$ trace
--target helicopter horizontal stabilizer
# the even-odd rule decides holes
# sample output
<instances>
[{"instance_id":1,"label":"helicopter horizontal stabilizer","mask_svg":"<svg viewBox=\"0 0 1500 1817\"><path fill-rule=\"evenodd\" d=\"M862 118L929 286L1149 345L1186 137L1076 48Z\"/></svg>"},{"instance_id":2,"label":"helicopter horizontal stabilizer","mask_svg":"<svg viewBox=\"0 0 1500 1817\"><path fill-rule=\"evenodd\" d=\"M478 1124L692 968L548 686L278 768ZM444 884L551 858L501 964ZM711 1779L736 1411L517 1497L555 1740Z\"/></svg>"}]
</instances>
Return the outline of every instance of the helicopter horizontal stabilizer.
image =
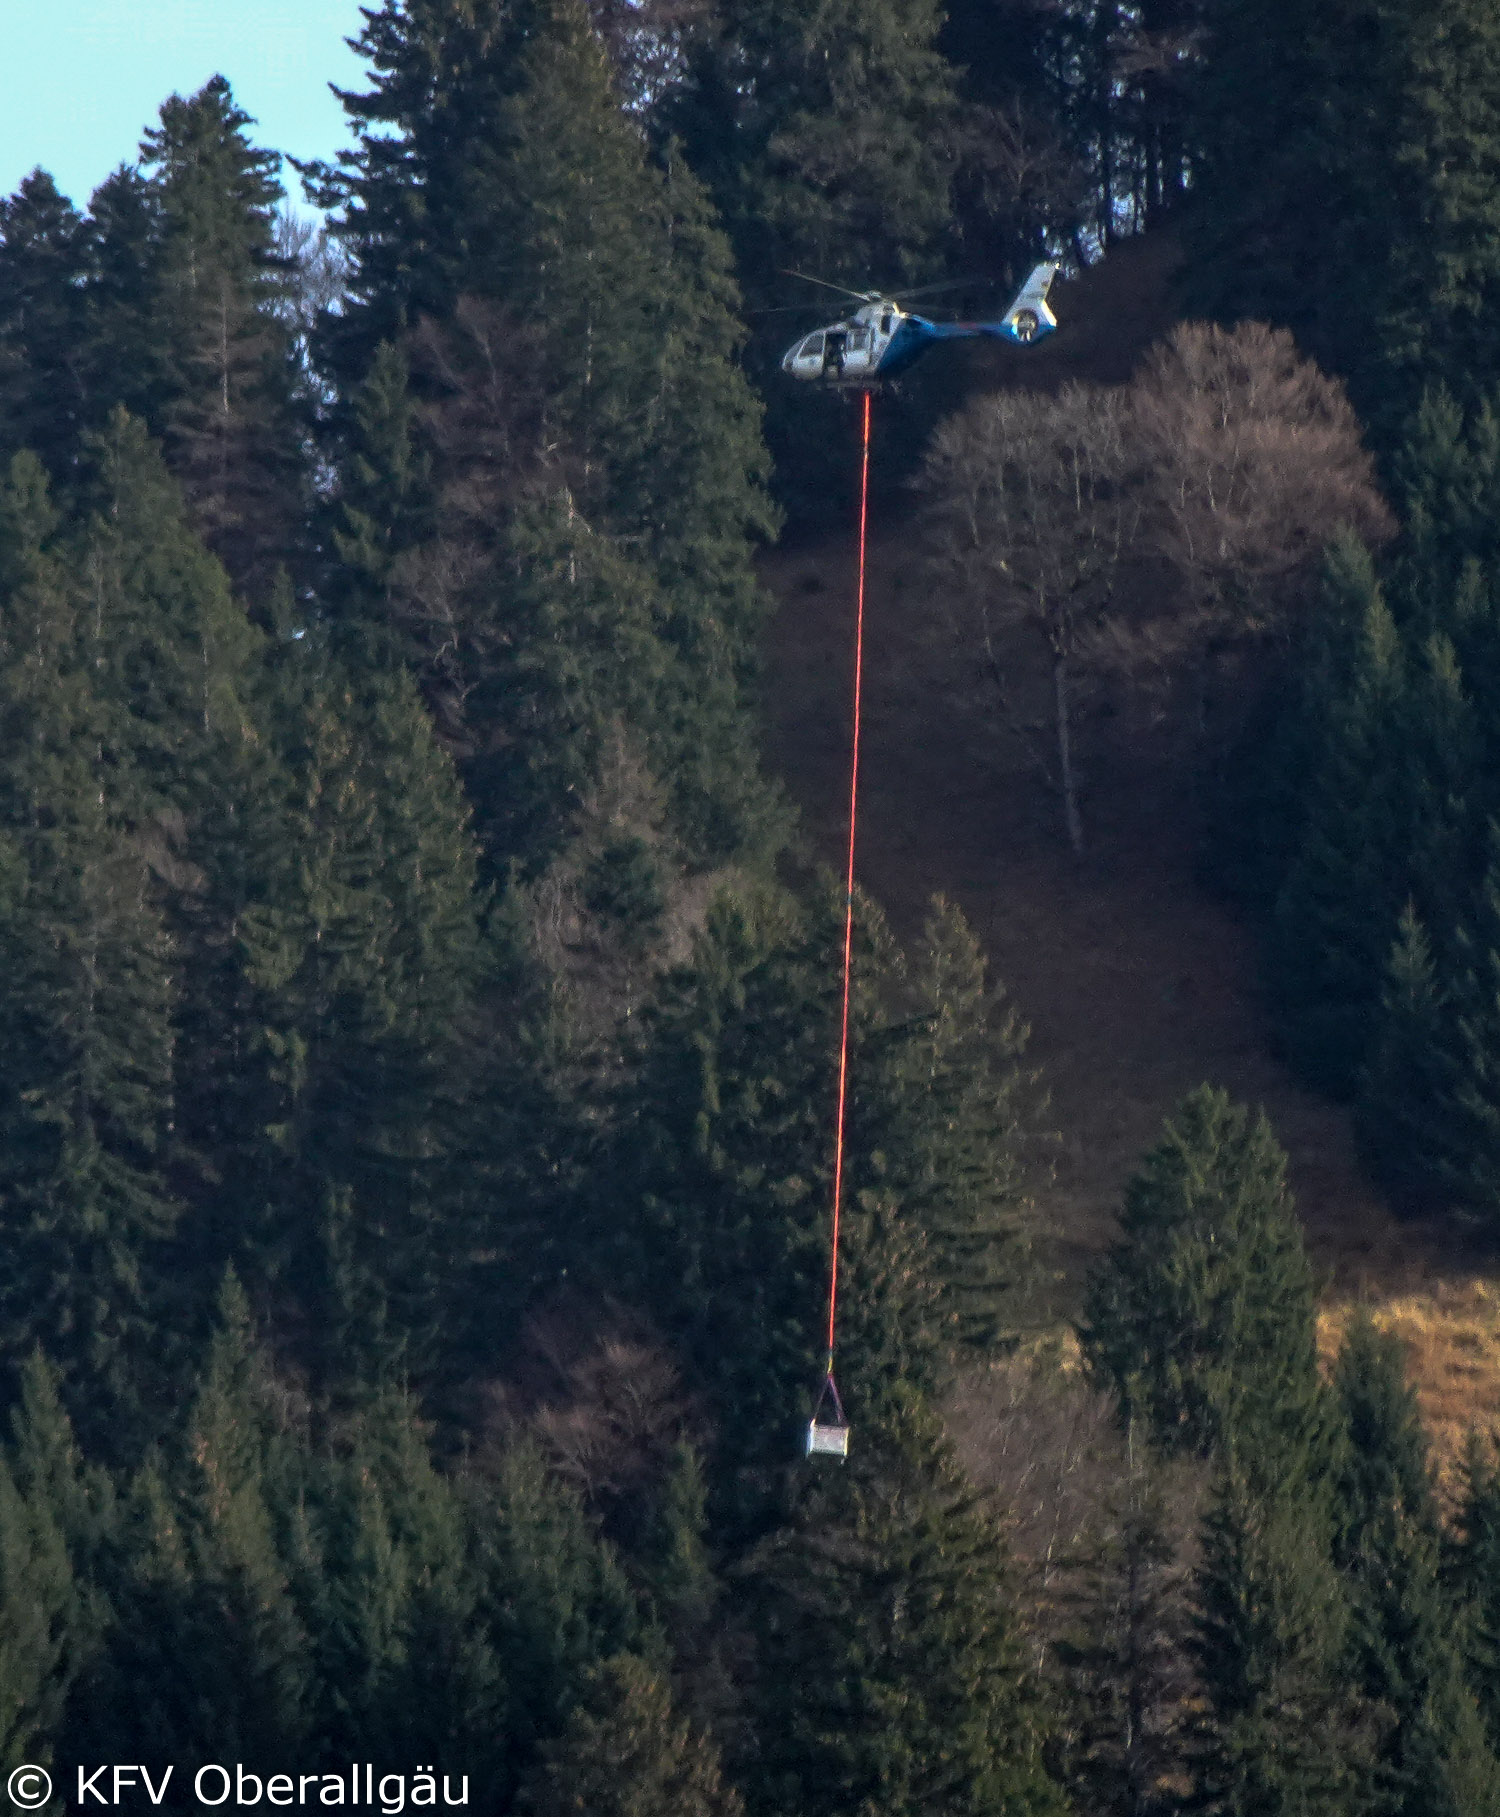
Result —
<instances>
[{"instance_id":1,"label":"helicopter horizontal stabilizer","mask_svg":"<svg viewBox=\"0 0 1500 1817\"><path fill-rule=\"evenodd\" d=\"M1005 337L1022 345L1030 344L1056 328L1056 318L1047 302L1047 295L1058 268L1055 263L1041 263L1034 267L999 324L1000 331Z\"/></svg>"}]
</instances>

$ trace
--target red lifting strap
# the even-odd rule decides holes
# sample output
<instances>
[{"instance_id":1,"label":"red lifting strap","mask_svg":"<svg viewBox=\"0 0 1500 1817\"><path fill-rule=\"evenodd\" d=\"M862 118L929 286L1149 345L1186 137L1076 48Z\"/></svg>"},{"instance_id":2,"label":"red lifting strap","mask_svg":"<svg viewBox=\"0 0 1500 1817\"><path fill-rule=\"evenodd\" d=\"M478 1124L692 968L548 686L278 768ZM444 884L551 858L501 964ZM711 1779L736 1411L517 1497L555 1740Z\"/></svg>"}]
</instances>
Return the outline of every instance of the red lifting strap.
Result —
<instances>
[{"instance_id":1,"label":"red lifting strap","mask_svg":"<svg viewBox=\"0 0 1500 1817\"><path fill-rule=\"evenodd\" d=\"M831 1386L834 1354L846 1119L855 862L862 696L863 634L865 594L871 395L868 390L862 394L862 441L856 606L851 760L842 997L835 1144L827 1335L827 1378Z\"/></svg>"}]
</instances>

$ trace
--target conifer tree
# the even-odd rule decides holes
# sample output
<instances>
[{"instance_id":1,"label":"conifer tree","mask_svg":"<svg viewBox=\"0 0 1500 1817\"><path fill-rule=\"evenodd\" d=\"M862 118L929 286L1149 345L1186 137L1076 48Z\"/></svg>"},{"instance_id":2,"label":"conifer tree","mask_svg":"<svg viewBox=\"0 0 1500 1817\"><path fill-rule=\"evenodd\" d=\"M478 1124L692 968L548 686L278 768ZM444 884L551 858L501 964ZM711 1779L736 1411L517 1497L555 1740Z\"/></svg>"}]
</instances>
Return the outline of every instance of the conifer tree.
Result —
<instances>
[{"instance_id":1,"label":"conifer tree","mask_svg":"<svg viewBox=\"0 0 1500 1817\"><path fill-rule=\"evenodd\" d=\"M623 1653L641 1650L644 1643L639 1607L617 1562L593 1531L574 1494L547 1476L535 1447L523 1444L508 1449L500 1460L477 1536L483 1586L481 1614L513 1688L507 1710L508 1770L523 1777L536 1766L540 1746L560 1735L592 1669Z\"/></svg>"},{"instance_id":2,"label":"conifer tree","mask_svg":"<svg viewBox=\"0 0 1500 1817\"><path fill-rule=\"evenodd\" d=\"M1333 1425L1317 1367L1313 1276L1285 1184L1285 1159L1263 1114L1255 1116L1205 1085L1185 1098L1166 1123L1163 1138L1126 1187L1121 1239L1090 1281L1080 1336L1090 1369L1119 1396L1122 1418L1139 1421L1167 1455L1232 1454L1242 1481L1311 1485L1327 1471Z\"/></svg>"},{"instance_id":3,"label":"conifer tree","mask_svg":"<svg viewBox=\"0 0 1500 1817\"><path fill-rule=\"evenodd\" d=\"M16 1250L0 1301L4 1351L15 1368L41 1338L65 1375L90 1432L127 1446L141 1437L140 1419L170 1349L152 1328L161 1283L151 1273L179 1212L160 1172L172 1120L171 977L166 933L148 887L145 860L120 823L114 778L103 758L108 723L93 690L92 619L49 543L53 526L36 458L19 456L0 504L0 542L8 595L0 653L0 718L5 740L0 776L0 1011L7 1065L0 1086L0 1126L4 1132L0 1193Z\"/></svg>"},{"instance_id":4,"label":"conifer tree","mask_svg":"<svg viewBox=\"0 0 1500 1817\"><path fill-rule=\"evenodd\" d=\"M61 1398L59 1377L38 1348L22 1368L20 1395L11 1415L11 1442L0 1473L6 1507L0 1554L3 1558L5 1648L0 1673L0 1715L10 1769L24 1761L47 1765L67 1743L69 1703L76 1684L87 1671L110 1624L110 1610L100 1582L117 1536L113 1484L106 1470L84 1462Z\"/></svg>"},{"instance_id":5,"label":"conifer tree","mask_svg":"<svg viewBox=\"0 0 1500 1817\"><path fill-rule=\"evenodd\" d=\"M1495 75L1500 44L1489 9L1470 0L1439 0L1415 9L1380 0L1340 0L1311 19L1282 0L1236 0L1216 11L1197 89L1195 181L1188 264L1197 305L1213 314L1269 320L1290 327L1319 363L1345 377L1361 413L1379 422L1387 451L1395 449L1425 385L1439 379L1459 396L1473 397L1494 381L1494 351L1475 340L1500 278L1494 243L1494 174L1500 154ZM1248 168L1258 172L1253 187L1241 181Z\"/></svg>"},{"instance_id":6,"label":"conifer tree","mask_svg":"<svg viewBox=\"0 0 1500 1817\"><path fill-rule=\"evenodd\" d=\"M461 7L448 0L409 9L390 0L367 24L360 47L372 66L373 88L344 102L363 135L345 173L320 172L325 197L344 206L343 232L360 273L343 337L366 351L344 359L350 373L368 374L380 344L427 316L447 321L464 294L505 307L539 371L550 428L568 436L577 465L568 478L590 520L643 540L668 587L697 585L747 609L746 540L767 530L755 405L731 363L740 339L728 253L689 171L677 162L660 171L647 162L639 132L622 114L604 51L583 8L566 0L539 0L533 8ZM731 638L746 635L730 612L723 628ZM445 70L438 90L424 72Z\"/></svg>"},{"instance_id":7,"label":"conifer tree","mask_svg":"<svg viewBox=\"0 0 1500 1817\"><path fill-rule=\"evenodd\" d=\"M160 838L180 822L190 841L215 792L231 786L236 759L252 734L254 678L261 642L230 595L224 571L189 525L181 491L142 424L116 407L99 433L85 437L86 469L79 489L89 514L72 554L90 609L83 618L104 727L103 759L116 775L117 810L139 829L154 821Z\"/></svg>"},{"instance_id":8,"label":"conifer tree","mask_svg":"<svg viewBox=\"0 0 1500 1817\"><path fill-rule=\"evenodd\" d=\"M941 277L955 238L954 191L963 149L986 144L985 126L959 105L959 72L939 51L942 10L928 0L837 0L809 14L779 0L755 0L721 19L711 14L686 34L683 80L656 108L657 131L681 138L684 158L706 186L730 238L750 320L822 293L788 282L789 271L854 288L910 286ZM778 315L751 339L746 361L767 402L766 435L775 460L778 499L796 524L825 528L830 501L846 503L855 466L830 469L829 447L852 446L848 414L836 399L781 382L779 360L790 331L770 325L797 319ZM920 444L930 426L911 405L893 399L887 409L906 429L883 450L887 466L908 439Z\"/></svg>"},{"instance_id":9,"label":"conifer tree","mask_svg":"<svg viewBox=\"0 0 1500 1817\"><path fill-rule=\"evenodd\" d=\"M709 1396L719 1419L720 1465L787 1454L821 1353L827 1289L827 1235L837 1042L838 922L832 897L815 897L803 919L787 902L764 896L721 899L712 910L693 965L669 981L651 1018L646 1064L622 1111L623 1168L611 1196L590 1213L597 1244L587 1264L601 1282L630 1280ZM923 1231L907 1222L874 1150L889 1136L900 1137L889 1086L863 1060L879 1040L878 980L893 978L898 960L871 905L863 907L855 965L853 1094L844 1193L847 1316L840 1337L845 1389L868 1406L899 1380L931 1384L949 1347ZM618 1215L620 1193L630 1193L631 1224Z\"/></svg>"},{"instance_id":10,"label":"conifer tree","mask_svg":"<svg viewBox=\"0 0 1500 1817\"><path fill-rule=\"evenodd\" d=\"M329 1764L371 1756L430 1761L455 1775L466 1771L488 1789L501 1771L507 1742L505 1715L506 1667L484 1622L484 1585L478 1561L478 1511L467 1503L458 1485L434 1468L427 1429L409 1395L387 1391L370 1399L311 1472L311 1531L294 1550L290 1574L312 1639L318 1684L311 1726Z\"/></svg>"},{"instance_id":11,"label":"conifer tree","mask_svg":"<svg viewBox=\"0 0 1500 1817\"><path fill-rule=\"evenodd\" d=\"M448 0L412 9L388 0L361 35L374 86L344 101L362 136L344 171L317 175L355 265L352 303L327 334L328 357L363 414L347 428L354 512L412 535L410 479L391 353L376 378L378 348L403 336L424 400L433 490L429 528L385 589L396 649L414 663L445 735L459 751L497 874L514 855L530 868L539 854L524 841L505 843L512 780L523 800L543 784L550 818L576 816L577 801L552 766L576 758L571 724L524 723L518 739L513 705L592 647L598 616L646 631L630 662L613 658L591 720L624 719L624 735L671 784L689 857L714 863L761 834L766 792L757 779L746 708L763 605L748 568L750 546L772 530L755 402L734 362L740 338L728 251L691 173L679 159L659 169L618 102L605 50L578 0L473 8Z\"/></svg>"},{"instance_id":12,"label":"conifer tree","mask_svg":"<svg viewBox=\"0 0 1500 1817\"><path fill-rule=\"evenodd\" d=\"M913 1013L886 1049L890 1073L869 1139L881 1154L883 1174L908 1220L924 1234L929 1264L942 1292L941 1311L952 1341L973 1353L990 1354L1015 1325L1018 1289L1027 1275L1028 1232L1023 1191L1023 1152L1029 1076L1020 1063L1029 1032L1003 1003L1003 988L991 985L980 945L956 905L936 897L909 969Z\"/></svg>"},{"instance_id":13,"label":"conifer tree","mask_svg":"<svg viewBox=\"0 0 1500 1817\"><path fill-rule=\"evenodd\" d=\"M948 230L953 135L957 120L955 73L935 47L941 14L924 0L850 0L800 19L779 0L759 0L690 45L685 93L668 117L683 134L689 158L708 183L737 247L741 271L756 301L770 273L788 266L852 284L913 282Z\"/></svg>"},{"instance_id":14,"label":"conifer tree","mask_svg":"<svg viewBox=\"0 0 1500 1817\"><path fill-rule=\"evenodd\" d=\"M320 206L341 208L340 233L354 258L351 303L344 320L326 323L324 357L336 367L346 386L365 377L381 342L395 342L426 315L441 319L450 312L460 292L473 287L468 261L486 237L475 229L491 207L498 178L483 129L516 88L515 62L525 22L505 0L483 0L469 8L444 0L385 0L369 14L355 44L371 72L368 90L338 92L358 141L336 167L313 164L304 173Z\"/></svg>"},{"instance_id":15,"label":"conifer tree","mask_svg":"<svg viewBox=\"0 0 1500 1817\"><path fill-rule=\"evenodd\" d=\"M378 346L369 374L354 396L332 535L339 568L329 581L336 604L341 635L357 650L377 659L395 653L419 657L421 652L404 650L394 591L397 585L396 562L430 527L430 459L417 440L416 411L409 384L409 362L398 344L387 341Z\"/></svg>"},{"instance_id":16,"label":"conifer tree","mask_svg":"<svg viewBox=\"0 0 1500 1817\"><path fill-rule=\"evenodd\" d=\"M1190 1746L1191 1808L1223 1817L1284 1817L1310 1809L1333 1814L1354 1808L1355 1772L1362 1750L1358 1719L1340 1676L1347 1615L1342 1588L1329 1560L1327 1512L1295 1485L1252 1481L1234 1452L1222 1461L1202 1530L1200 1563L1195 1574L1195 1634L1191 1645L1203 1697Z\"/></svg>"},{"instance_id":17,"label":"conifer tree","mask_svg":"<svg viewBox=\"0 0 1500 1817\"><path fill-rule=\"evenodd\" d=\"M0 1769L8 1775L25 1762L48 1765L72 1670L76 1669L78 1591L66 1539L57 1515L42 1496L22 1494L8 1463L0 1459Z\"/></svg>"},{"instance_id":18,"label":"conifer tree","mask_svg":"<svg viewBox=\"0 0 1500 1817\"><path fill-rule=\"evenodd\" d=\"M1472 401L1500 376L1491 339L1482 324L1500 299L1500 258L1494 242L1500 215L1494 192L1500 173L1500 27L1490 9L1472 0L1450 0L1394 16L1410 36L1403 48L1402 107L1387 154L1394 183L1381 218L1397 216L1379 292L1379 369L1370 380L1409 416L1423 387L1439 380Z\"/></svg>"},{"instance_id":19,"label":"conifer tree","mask_svg":"<svg viewBox=\"0 0 1500 1817\"><path fill-rule=\"evenodd\" d=\"M533 1786L527 1808L540 1817L740 1817L743 1807L737 1793L724 1782L714 1745L675 1712L668 1684L640 1657L623 1653L593 1669L560 1736L543 1750L544 1767Z\"/></svg>"},{"instance_id":20,"label":"conifer tree","mask_svg":"<svg viewBox=\"0 0 1500 1817\"><path fill-rule=\"evenodd\" d=\"M1406 438L1391 460L1393 497L1403 519L1402 562L1404 589L1435 618L1460 583L1467 565L1477 562L1483 571L1491 570L1496 552L1495 500L1500 484L1500 421L1490 394L1466 410L1443 382L1427 385Z\"/></svg>"},{"instance_id":21,"label":"conifer tree","mask_svg":"<svg viewBox=\"0 0 1500 1817\"><path fill-rule=\"evenodd\" d=\"M1492 856L1479 885L1467 924L1456 929L1455 955L1458 971L1451 989L1449 1018L1425 1056L1429 1066L1442 1072L1428 1112L1429 1136L1442 1143L1437 1177L1464 1202L1492 1221L1500 1201L1500 1072L1497 1068L1497 1033L1500 1029L1500 866Z\"/></svg>"},{"instance_id":22,"label":"conifer tree","mask_svg":"<svg viewBox=\"0 0 1500 1817\"><path fill-rule=\"evenodd\" d=\"M728 252L690 172L677 160L663 173L644 163L638 133L621 113L602 46L576 0L547 0L538 7L518 69L518 89L501 110L506 182L487 256L506 277L484 285L538 329L549 382L547 413L570 437L582 464L574 484L583 508L599 528L640 533L670 598L682 590L685 608L706 594L719 600L727 638L742 638L754 624L742 622L753 602L744 567L748 534L770 528L769 514L754 490L763 460L757 446L758 411L731 362L740 338ZM725 650L732 662L744 658L731 642Z\"/></svg>"},{"instance_id":23,"label":"conifer tree","mask_svg":"<svg viewBox=\"0 0 1500 1817\"><path fill-rule=\"evenodd\" d=\"M651 776L676 774L676 794L681 803L703 809L702 769L706 753L693 751L685 701L692 675L655 634L657 598L648 577L606 537L594 533L566 495L520 508L509 527L496 569L480 590L458 640L449 636L448 675L435 700L437 722L463 755L463 774L480 838L494 872L532 878L571 848L615 750L637 748ZM445 628L416 625L422 644L440 646Z\"/></svg>"},{"instance_id":24,"label":"conifer tree","mask_svg":"<svg viewBox=\"0 0 1500 1817\"><path fill-rule=\"evenodd\" d=\"M1364 1070L1356 1110L1356 1126L1362 1150L1376 1174L1406 1204L1421 1204L1434 1193L1454 1152L1452 1133L1438 1122L1453 1081L1452 1036L1443 988L1437 978L1430 943L1412 904L1407 903L1391 950L1371 1056Z\"/></svg>"},{"instance_id":25,"label":"conifer tree","mask_svg":"<svg viewBox=\"0 0 1500 1817\"><path fill-rule=\"evenodd\" d=\"M652 1312L717 1412L716 1481L786 1455L824 1352L837 1069L841 904L821 889L801 905L768 893L722 896L712 908L692 965L669 977L642 1028L642 1072L622 1096L609 1188L589 1206L585 1253L569 1266L607 1292L625 1283ZM963 1352L985 1354L1014 1326L1028 1245L1019 1164L1028 1086L1018 1062L1026 1032L996 1010L972 936L954 910L938 903L914 964L908 968L873 904L860 902L856 922L838 1317L839 1379L847 1403L871 1418L897 1388L935 1389Z\"/></svg>"},{"instance_id":26,"label":"conifer tree","mask_svg":"<svg viewBox=\"0 0 1500 1817\"><path fill-rule=\"evenodd\" d=\"M20 1394L11 1414L12 1444L10 1463L18 1489L31 1504L51 1511L77 1568L79 1652L86 1650L90 1624L99 1615L82 1580L111 1533L114 1498L112 1478L101 1466L85 1462L62 1399L60 1374L37 1348L21 1369Z\"/></svg>"},{"instance_id":27,"label":"conifer tree","mask_svg":"<svg viewBox=\"0 0 1500 1817\"><path fill-rule=\"evenodd\" d=\"M1371 1812L1426 1813L1447 1817L1488 1807L1500 1796L1500 1769L1484 1740L1478 1713L1464 1682L1451 1605L1439 1581L1436 1515L1420 1418L1405 1376L1403 1347L1360 1315L1351 1326L1340 1354L1337 1378L1349 1439L1338 1476L1334 1552L1347 1584L1351 1618L1347 1645L1355 1682L1375 1711L1379 1729L1362 1805Z\"/></svg>"},{"instance_id":28,"label":"conifer tree","mask_svg":"<svg viewBox=\"0 0 1500 1817\"><path fill-rule=\"evenodd\" d=\"M159 435L165 424L176 354L170 343L170 324L160 303L159 284L163 227L160 189L134 166L119 167L93 192L84 228L87 258L83 303L88 426L100 430L116 406L152 426Z\"/></svg>"},{"instance_id":29,"label":"conifer tree","mask_svg":"<svg viewBox=\"0 0 1500 1817\"><path fill-rule=\"evenodd\" d=\"M39 168L25 178L15 194L0 203L0 461L28 448L39 455L54 475L65 475L75 452L77 434L86 409L81 283L86 260L84 223L74 206L59 193L51 177Z\"/></svg>"},{"instance_id":30,"label":"conifer tree","mask_svg":"<svg viewBox=\"0 0 1500 1817\"><path fill-rule=\"evenodd\" d=\"M236 882L251 863L247 836L268 795L261 640L231 597L225 572L190 527L179 490L141 424L115 409L98 435L87 435L78 491L88 516L65 542L67 565L78 597L99 762L110 783L110 809L150 868L150 903L161 912L173 955L173 1168L180 1185L198 1188L174 1271L185 1288L194 1274L205 1310L226 1257L218 1226L224 1197L218 1187L214 1133L224 1108L213 1095L241 1035L234 1028L231 952L236 946Z\"/></svg>"},{"instance_id":31,"label":"conifer tree","mask_svg":"<svg viewBox=\"0 0 1500 1817\"><path fill-rule=\"evenodd\" d=\"M1040 1763L1045 1717L1025 1671L1008 1583L1003 1542L992 1514L961 1476L927 1412L911 1403L868 1433L845 1469L809 1483L794 1521L764 1542L750 1563L758 1648L756 1709L760 1749L745 1789L751 1811L804 1813L810 1817L877 1808L887 1817L927 1817L984 1811L997 1817L1060 1812L1065 1803Z\"/></svg>"},{"instance_id":32,"label":"conifer tree","mask_svg":"<svg viewBox=\"0 0 1500 1817\"><path fill-rule=\"evenodd\" d=\"M218 1327L175 1471L149 1465L136 1482L126 1510L125 1542L110 1585L113 1621L75 1701L69 1739L73 1745L107 1752L135 1736L154 1768L221 1746L257 1773L275 1769L289 1740L294 1746L307 1734L308 1644L294 1608L275 1533L275 1520L295 1488L270 1409L264 1370L253 1345L248 1306L232 1275L220 1295Z\"/></svg>"},{"instance_id":33,"label":"conifer tree","mask_svg":"<svg viewBox=\"0 0 1500 1817\"><path fill-rule=\"evenodd\" d=\"M1482 864L1476 826L1475 777L1483 773L1483 721L1460 674L1453 645L1442 631L1431 634L1412 678L1404 710L1383 737L1402 769L1408 825L1398 851L1414 891L1397 924L1378 1001L1368 1017L1369 1051L1359 1067L1356 1118L1364 1148L1379 1173L1408 1203L1423 1203L1445 1177L1461 1138L1453 1126L1449 1101L1462 1064L1447 1006L1464 953L1463 923L1470 909L1474 877ZM1435 955L1426 930L1436 928L1442 945Z\"/></svg>"},{"instance_id":34,"label":"conifer tree","mask_svg":"<svg viewBox=\"0 0 1500 1817\"><path fill-rule=\"evenodd\" d=\"M704 1383L719 1417L722 1441L785 1450L801 1407L797 1389L816 1366L823 1272L823 1222L830 1177L831 1064L836 1044L833 920L820 914L815 929L802 930L778 904L728 899L713 906L692 969L669 980L653 1013L646 1067L622 1114L621 1133L632 1161L633 1228L620 1220L615 1194L592 1213L591 1261L602 1279L629 1279L642 1302L651 1305L693 1380Z\"/></svg>"},{"instance_id":35,"label":"conifer tree","mask_svg":"<svg viewBox=\"0 0 1500 1817\"><path fill-rule=\"evenodd\" d=\"M275 211L283 193L276 175L278 154L253 147L245 130L254 123L235 103L228 83L217 75L192 97L171 96L142 142L142 160L160 199L160 238L155 261L156 298L170 351L163 419L152 426L165 437L200 531L240 584L262 598L293 542L300 511L298 426L292 412L291 346L277 308L287 283L274 247Z\"/></svg>"},{"instance_id":36,"label":"conifer tree","mask_svg":"<svg viewBox=\"0 0 1500 1817\"><path fill-rule=\"evenodd\" d=\"M1493 1442L1471 1433L1459 1463L1457 1503L1447 1545L1446 1576L1463 1616L1462 1644L1466 1681L1481 1713L1491 1752L1500 1752L1500 1479Z\"/></svg>"},{"instance_id":37,"label":"conifer tree","mask_svg":"<svg viewBox=\"0 0 1500 1817\"><path fill-rule=\"evenodd\" d=\"M232 1239L263 1276L285 1275L323 1335L322 1368L352 1380L429 1367L464 1249L458 1230L438 1238L437 1223L452 1202L456 1107L463 1094L457 1067L478 960L474 858L455 778L408 678L396 672L359 688L311 636L284 647L272 735L279 756L278 795L245 829L256 843L236 917L242 1023L237 1041L216 1056L226 1071L209 1083L230 1100L229 1129L239 1227Z\"/></svg>"},{"instance_id":38,"label":"conifer tree","mask_svg":"<svg viewBox=\"0 0 1500 1817\"><path fill-rule=\"evenodd\" d=\"M1405 652L1367 554L1353 550L1334 584L1343 593L1352 628L1342 659L1336 652L1324 672L1323 689L1315 708L1324 725L1304 797L1298 847L1276 901L1270 953L1273 986L1290 1048L1299 1066L1316 1084L1343 1094L1351 1091L1367 1046L1383 968L1407 886L1406 843L1410 836L1405 777L1393 739L1407 695Z\"/></svg>"}]
</instances>

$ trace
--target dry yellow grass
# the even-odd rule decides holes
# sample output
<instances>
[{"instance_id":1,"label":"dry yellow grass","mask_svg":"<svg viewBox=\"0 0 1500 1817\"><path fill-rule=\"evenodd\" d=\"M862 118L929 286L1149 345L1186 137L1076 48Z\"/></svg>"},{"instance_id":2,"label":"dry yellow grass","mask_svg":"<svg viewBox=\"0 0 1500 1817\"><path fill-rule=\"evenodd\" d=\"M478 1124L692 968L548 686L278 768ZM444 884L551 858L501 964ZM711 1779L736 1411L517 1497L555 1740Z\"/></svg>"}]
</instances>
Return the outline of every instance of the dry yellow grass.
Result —
<instances>
[{"instance_id":1,"label":"dry yellow grass","mask_svg":"<svg viewBox=\"0 0 1500 1817\"><path fill-rule=\"evenodd\" d=\"M1488 1432L1500 1426L1500 1281L1474 1275L1429 1282L1385 1297L1341 1298L1326 1303L1319 1316L1319 1343L1324 1356L1331 1359L1358 1304L1366 1306L1378 1328L1395 1334L1407 1345L1409 1373L1430 1435L1440 1479L1448 1476L1470 1430Z\"/></svg>"}]
</instances>

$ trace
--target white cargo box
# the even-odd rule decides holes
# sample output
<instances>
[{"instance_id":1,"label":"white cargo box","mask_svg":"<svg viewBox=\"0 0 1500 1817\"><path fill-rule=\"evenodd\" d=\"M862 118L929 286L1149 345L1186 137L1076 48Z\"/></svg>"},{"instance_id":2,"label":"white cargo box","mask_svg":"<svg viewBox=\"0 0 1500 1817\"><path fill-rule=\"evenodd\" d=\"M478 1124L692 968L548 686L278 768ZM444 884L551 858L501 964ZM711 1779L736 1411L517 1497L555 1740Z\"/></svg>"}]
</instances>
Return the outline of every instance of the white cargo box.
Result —
<instances>
[{"instance_id":1,"label":"white cargo box","mask_svg":"<svg viewBox=\"0 0 1500 1817\"><path fill-rule=\"evenodd\" d=\"M846 1424L821 1423L815 1419L809 1422L806 1445L807 1455L826 1455L847 1458L850 1427Z\"/></svg>"}]
</instances>

